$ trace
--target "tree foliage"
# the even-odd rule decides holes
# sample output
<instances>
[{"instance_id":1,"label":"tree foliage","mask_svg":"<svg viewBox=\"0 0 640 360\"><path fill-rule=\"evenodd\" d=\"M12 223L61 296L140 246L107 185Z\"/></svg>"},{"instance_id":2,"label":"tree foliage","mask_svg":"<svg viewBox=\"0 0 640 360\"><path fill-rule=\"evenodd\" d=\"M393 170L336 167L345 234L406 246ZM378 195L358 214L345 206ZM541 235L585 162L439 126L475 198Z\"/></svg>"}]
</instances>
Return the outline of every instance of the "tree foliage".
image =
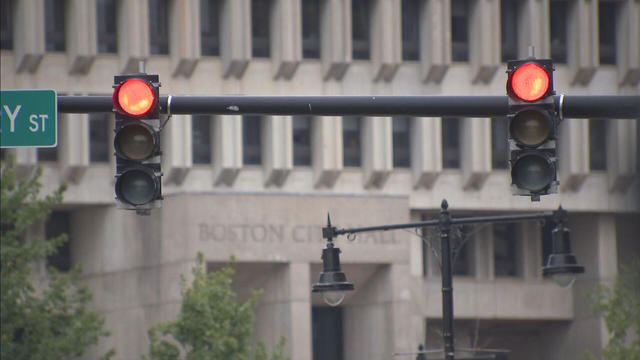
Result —
<instances>
[{"instance_id":1,"label":"tree foliage","mask_svg":"<svg viewBox=\"0 0 640 360\"><path fill-rule=\"evenodd\" d=\"M602 351L602 358L606 360L640 360L640 258L635 258L630 266L622 268L615 281L613 289L601 284L597 285L591 296L594 302L593 308L595 313L603 316L605 323L610 334L610 339Z\"/></svg>"},{"instance_id":2,"label":"tree foliage","mask_svg":"<svg viewBox=\"0 0 640 360\"><path fill-rule=\"evenodd\" d=\"M231 288L234 271L232 261L219 271L205 273L203 255L199 253L196 264L192 270L193 280L190 287L182 276L182 305L176 320L155 325L149 330L150 348L148 359L155 360L176 360L180 359L197 360L244 360L252 358L256 360L268 360L269 356L263 343L253 344L252 335L254 312L261 292L253 291L249 299L244 302L239 302L235 293ZM271 360L285 360L284 351L284 339L282 338L271 355Z\"/></svg>"},{"instance_id":3,"label":"tree foliage","mask_svg":"<svg viewBox=\"0 0 640 360\"><path fill-rule=\"evenodd\" d=\"M81 355L87 347L98 342L100 337L109 335L103 328L104 317L88 308L92 295L86 287L80 285L80 269L76 268L68 273L60 273L50 268L46 277L38 278L33 272L36 265L45 261L48 256L54 254L67 239L66 234L50 239L27 235L31 226L47 218L53 206L61 202L65 186L61 186L57 191L44 197L40 196L40 168L25 178L18 178L13 167L13 160L9 159L2 164L0 186L0 257L1 295L0 359L63 359ZM113 355L111 350L105 357Z\"/></svg>"}]
</instances>

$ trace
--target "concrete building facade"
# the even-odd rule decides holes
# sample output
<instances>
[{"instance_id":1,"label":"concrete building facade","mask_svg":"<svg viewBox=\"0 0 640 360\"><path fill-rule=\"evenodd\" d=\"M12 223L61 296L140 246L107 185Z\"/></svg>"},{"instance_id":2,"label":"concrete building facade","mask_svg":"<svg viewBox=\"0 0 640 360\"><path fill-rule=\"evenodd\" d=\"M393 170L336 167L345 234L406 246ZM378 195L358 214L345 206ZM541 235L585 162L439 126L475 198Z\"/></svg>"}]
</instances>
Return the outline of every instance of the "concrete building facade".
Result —
<instances>
[{"instance_id":1,"label":"concrete building facade","mask_svg":"<svg viewBox=\"0 0 640 360\"><path fill-rule=\"evenodd\" d=\"M597 282L612 283L621 266L640 255L640 155L638 119L564 119L559 129L559 194L544 196L540 202L511 195L504 118L220 116L173 115L163 131L163 207L144 217L114 207L113 115L109 114L59 114L59 146L49 149L3 149L2 157L13 154L19 173L42 166L45 193L64 182L69 184L64 200L42 232L66 231L72 239L61 255L62 265L82 264L89 285L113 335L85 356L91 358L113 346L117 359L136 359L148 351L147 329L158 322L174 318L180 306L180 274L189 274L199 250L212 270L235 256L237 264L235 288L243 299L252 287L264 289L257 311L254 333L271 347L284 334L291 359L390 359L394 353L441 346L441 285L434 233L427 230L371 233L338 240L344 270L356 288L338 308L328 308L310 289L321 271L322 228L328 212L338 227L388 224L435 218L443 198L447 198L454 216L551 210L561 205L569 211L573 250L587 270L570 289L561 289L540 274L549 247L548 226L535 222L456 229L454 279L456 345L510 349L509 359L583 359L585 349L599 355L608 338L602 319L593 314L586 295ZM554 86L559 94L640 94L640 5L638 1L520 0L114 0L2 0L1 89L55 89L59 95L110 95L115 74L135 72L143 59L147 72L161 75L161 94L188 95L504 95L506 59L527 56L531 44L537 56L555 59Z\"/></svg>"}]
</instances>

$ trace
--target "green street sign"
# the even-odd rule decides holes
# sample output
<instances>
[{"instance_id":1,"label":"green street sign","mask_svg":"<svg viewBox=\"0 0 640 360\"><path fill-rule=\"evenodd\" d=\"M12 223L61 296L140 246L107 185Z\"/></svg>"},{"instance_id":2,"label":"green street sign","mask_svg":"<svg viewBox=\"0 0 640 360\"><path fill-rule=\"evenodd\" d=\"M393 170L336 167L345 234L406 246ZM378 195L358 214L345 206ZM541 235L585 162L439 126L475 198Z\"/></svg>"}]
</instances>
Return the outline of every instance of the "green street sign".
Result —
<instances>
[{"instance_id":1,"label":"green street sign","mask_svg":"<svg viewBox=\"0 0 640 360\"><path fill-rule=\"evenodd\" d=\"M55 90L1 90L0 95L0 147L57 147L57 98Z\"/></svg>"}]
</instances>

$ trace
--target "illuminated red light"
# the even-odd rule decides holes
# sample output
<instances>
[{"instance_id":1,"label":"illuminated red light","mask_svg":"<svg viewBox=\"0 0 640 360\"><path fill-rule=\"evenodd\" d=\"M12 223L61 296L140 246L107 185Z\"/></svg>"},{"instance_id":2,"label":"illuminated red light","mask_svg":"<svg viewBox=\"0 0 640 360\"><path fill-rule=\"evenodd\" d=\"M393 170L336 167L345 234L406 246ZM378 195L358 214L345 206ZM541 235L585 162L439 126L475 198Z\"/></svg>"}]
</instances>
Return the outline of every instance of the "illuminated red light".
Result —
<instances>
[{"instance_id":1,"label":"illuminated red light","mask_svg":"<svg viewBox=\"0 0 640 360\"><path fill-rule=\"evenodd\" d=\"M511 77L511 87L515 95L521 100L531 102L536 101L543 97L548 92L550 80L547 71L537 64L532 63L528 63L522 65L515 69Z\"/></svg>"},{"instance_id":2,"label":"illuminated red light","mask_svg":"<svg viewBox=\"0 0 640 360\"><path fill-rule=\"evenodd\" d=\"M117 87L114 94L114 104L118 109L127 114L134 116L140 116L146 114L152 107L156 99L151 85L145 81L138 79L128 79Z\"/></svg>"}]
</instances>

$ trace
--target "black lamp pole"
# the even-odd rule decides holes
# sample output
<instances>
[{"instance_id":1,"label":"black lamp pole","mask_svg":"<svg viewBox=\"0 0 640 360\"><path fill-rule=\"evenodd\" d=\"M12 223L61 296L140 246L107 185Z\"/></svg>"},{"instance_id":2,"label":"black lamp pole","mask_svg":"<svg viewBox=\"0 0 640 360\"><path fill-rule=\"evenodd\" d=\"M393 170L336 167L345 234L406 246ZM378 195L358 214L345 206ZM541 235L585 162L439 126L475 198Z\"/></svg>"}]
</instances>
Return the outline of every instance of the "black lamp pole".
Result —
<instances>
[{"instance_id":1,"label":"black lamp pole","mask_svg":"<svg viewBox=\"0 0 640 360\"><path fill-rule=\"evenodd\" d=\"M446 200L442 200L441 209L439 220L439 224L441 248L441 268L442 290L443 326L444 354L446 360L454 359L454 351L453 314L453 299L452 276L451 246L450 242L451 216L448 210L448 204Z\"/></svg>"},{"instance_id":2,"label":"black lamp pole","mask_svg":"<svg viewBox=\"0 0 640 360\"><path fill-rule=\"evenodd\" d=\"M438 219L419 222L352 228L334 228L329 221L327 226L323 228L323 238L327 239L333 249L333 238L339 235L376 231L383 231L399 229L432 227L438 226L440 232L441 250L441 260L443 324L444 360L454 360L454 339L453 322L454 318L453 303L452 270L450 233L452 225L488 223L505 223L532 220L552 220L556 222L557 227L554 233L554 252L558 251L558 256L551 255L550 260L544 268L544 274L572 274L584 272L584 267L578 265L574 255L570 254L569 239L569 231L564 225L568 218L568 212L560 207L558 210L543 212L455 218L450 214L446 199L441 202L441 211ZM321 275L321 282L314 285L314 291L324 291L321 287L329 287L333 284L325 283Z\"/></svg>"}]
</instances>

